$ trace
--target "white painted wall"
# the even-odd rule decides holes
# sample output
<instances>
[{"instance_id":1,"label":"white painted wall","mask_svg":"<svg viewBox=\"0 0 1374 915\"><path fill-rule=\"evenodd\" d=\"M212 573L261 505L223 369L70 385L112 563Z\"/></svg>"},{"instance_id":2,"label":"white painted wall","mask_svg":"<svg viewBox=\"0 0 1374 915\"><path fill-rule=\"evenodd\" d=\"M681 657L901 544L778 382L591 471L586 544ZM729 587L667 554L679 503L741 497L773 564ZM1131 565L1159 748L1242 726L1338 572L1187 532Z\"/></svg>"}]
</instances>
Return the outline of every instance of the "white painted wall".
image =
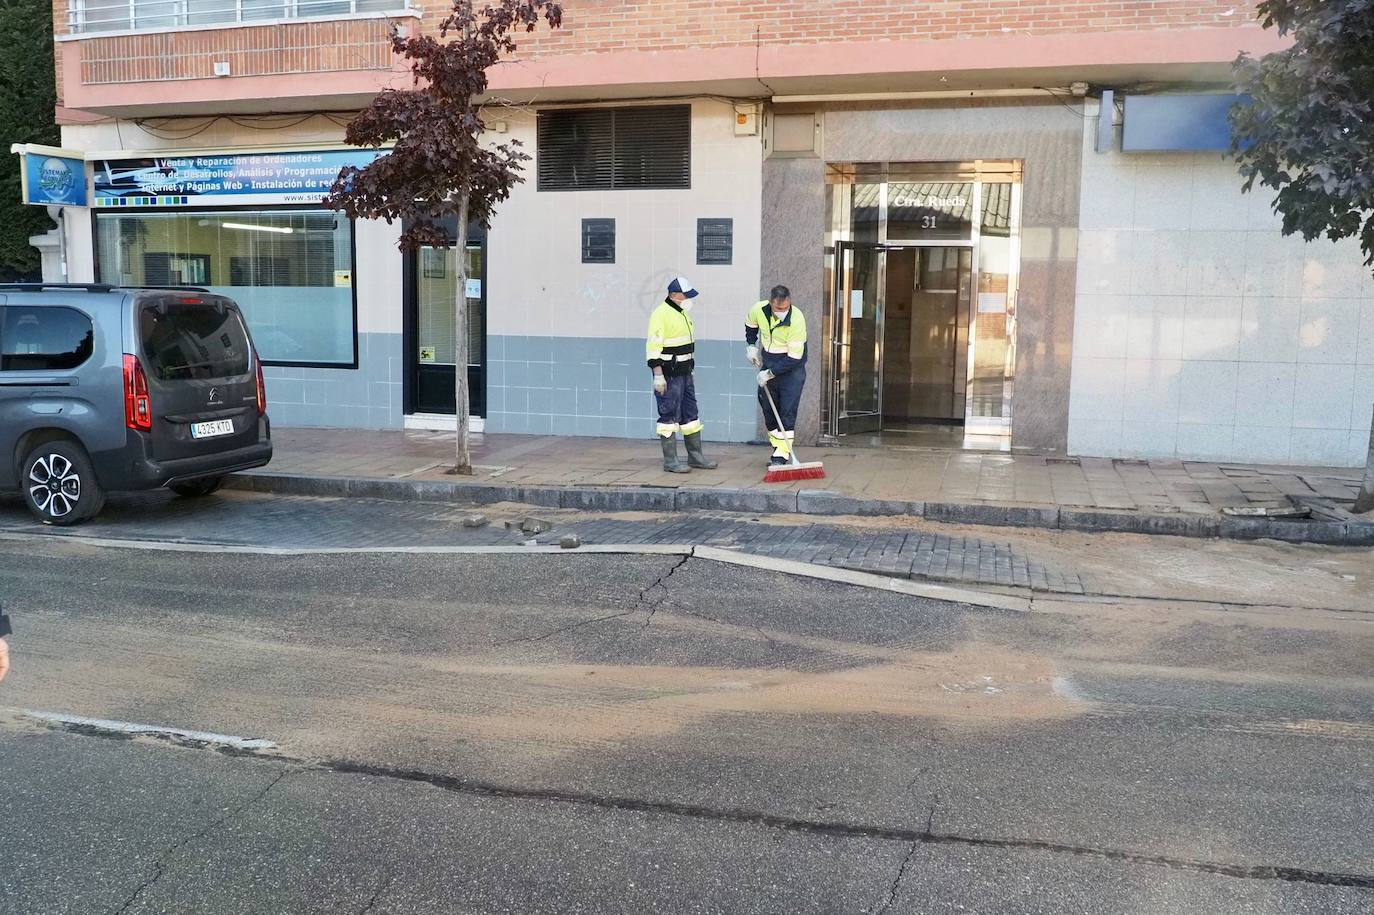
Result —
<instances>
[{"instance_id":1,"label":"white painted wall","mask_svg":"<svg viewBox=\"0 0 1374 915\"><path fill-rule=\"evenodd\" d=\"M1083 455L1344 466L1364 464L1374 403L1374 280L1356 243L1305 242L1283 237L1265 192L1243 195L1235 165L1217 154L1098 154L1093 148L1096 118L1086 124L1069 432L1069 452Z\"/></svg>"},{"instance_id":2,"label":"white painted wall","mask_svg":"<svg viewBox=\"0 0 1374 915\"><path fill-rule=\"evenodd\" d=\"M693 103L691 190L674 191L538 192L535 161L526 162L526 179L498 209L490 237L488 280L488 332L494 334L634 338L643 336L649 313L665 298L667 282L677 275L687 276L702 293L693 303L698 339L732 340L741 336L744 314L758 299L761 264L762 145L758 137L735 137L733 106L711 101ZM696 222L698 218L734 218L734 263L730 266L696 266ZM581 219L616 218L617 257L614 265L581 264ZM508 119L510 137L519 139L530 156L536 153L534 117L526 113Z\"/></svg>"}]
</instances>

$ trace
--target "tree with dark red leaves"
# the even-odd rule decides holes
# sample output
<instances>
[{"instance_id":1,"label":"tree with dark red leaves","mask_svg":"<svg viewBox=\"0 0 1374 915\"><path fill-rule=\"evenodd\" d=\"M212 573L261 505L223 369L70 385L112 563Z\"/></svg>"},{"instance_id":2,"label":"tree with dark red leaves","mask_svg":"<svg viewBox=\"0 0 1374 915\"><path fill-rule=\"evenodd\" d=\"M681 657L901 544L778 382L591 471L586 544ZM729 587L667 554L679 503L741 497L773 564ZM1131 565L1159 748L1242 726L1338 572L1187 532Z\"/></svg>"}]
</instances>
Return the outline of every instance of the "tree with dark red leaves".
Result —
<instances>
[{"instance_id":1,"label":"tree with dark red leaves","mask_svg":"<svg viewBox=\"0 0 1374 915\"><path fill-rule=\"evenodd\" d=\"M488 87L488 70L517 49L513 34L533 32L542 19L553 29L561 26L561 5L545 0L494 0L476 12L471 0L458 0L435 35L392 33L393 51L411 62L413 86L402 90L384 90L349 124L344 138L350 145L374 148L395 144L389 152L363 168L344 167L324 204L351 217L403 222L400 249L409 253L425 246L457 248L455 347L457 420L456 473L472 473L468 434L469 415L466 298L468 226L474 222L488 227L496 205L508 198L529 156L521 151L519 141L493 145L483 143L484 129L480 101ZM457 238L452 237L441 227L445 218L457 218Z\"/></svg>"}]
</instances>

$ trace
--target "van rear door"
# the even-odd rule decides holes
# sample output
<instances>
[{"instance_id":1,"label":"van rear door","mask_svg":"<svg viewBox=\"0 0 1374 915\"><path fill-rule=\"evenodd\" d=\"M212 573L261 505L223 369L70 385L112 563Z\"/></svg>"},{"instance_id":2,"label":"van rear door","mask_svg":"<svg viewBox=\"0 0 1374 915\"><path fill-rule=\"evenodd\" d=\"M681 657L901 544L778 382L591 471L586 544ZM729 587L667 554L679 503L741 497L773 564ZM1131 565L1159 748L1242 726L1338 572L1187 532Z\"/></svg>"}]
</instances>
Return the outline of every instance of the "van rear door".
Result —
<instances>
[{"instance_id":1,"label":"van rear door","mask_svg":"<svg viewBox=\"0 0 1374 915\"><path fill-rule=\"evenodd\" d=\"M207 293L169 292L134 298L138 354L146 375L151 416L152 459L170 460L211 454L255 444L260 439L255 356L241 313L230 299Z\"/></svg>"}]
</instances>

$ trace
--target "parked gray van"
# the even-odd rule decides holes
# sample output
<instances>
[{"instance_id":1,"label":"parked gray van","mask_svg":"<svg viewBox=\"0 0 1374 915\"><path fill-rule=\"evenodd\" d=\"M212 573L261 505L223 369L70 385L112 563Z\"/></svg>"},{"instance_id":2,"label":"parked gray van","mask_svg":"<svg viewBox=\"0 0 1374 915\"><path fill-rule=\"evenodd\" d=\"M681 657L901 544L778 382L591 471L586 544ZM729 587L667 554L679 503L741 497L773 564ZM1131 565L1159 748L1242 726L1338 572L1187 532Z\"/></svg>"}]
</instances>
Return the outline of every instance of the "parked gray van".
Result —
<instances>
[{"instance_id":1,"label":"parked gray van","mask_svg":"<svg viewBox=\"0 0 1374 915\"><path fill-rule=\"evenodd\" d=\"M31 513L44 524L69 525L89 520L102 509L107 491L166 488L185 496L205 496L219 488L226 473L267 465L272 453L261 364L238 306L229 298L196 288L124 288L105 285L0 284L0 487L20 490Z\"/></svg>"}]
</instances>

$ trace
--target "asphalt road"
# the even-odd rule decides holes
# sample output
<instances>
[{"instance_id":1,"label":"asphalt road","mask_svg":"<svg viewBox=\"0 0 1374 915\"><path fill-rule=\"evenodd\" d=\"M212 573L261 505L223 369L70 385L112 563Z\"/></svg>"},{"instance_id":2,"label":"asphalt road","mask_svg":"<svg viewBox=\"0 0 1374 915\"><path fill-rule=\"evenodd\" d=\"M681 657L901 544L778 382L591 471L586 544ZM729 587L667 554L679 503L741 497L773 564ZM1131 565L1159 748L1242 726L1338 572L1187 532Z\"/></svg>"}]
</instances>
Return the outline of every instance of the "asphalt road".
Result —
<instances>
[{"instance_id":1,"label":"asphalt road","mask_svg":"<svg viewBox=\"0 0 1374 915\"><path fill-rule=\"evenodd\" d=\"M662 556L259 555L116 548L38 537L0 541L0 599L17 620L13 674L0 689L0 913L595 912L1374 913L1374 627L1363 613L1122 607L1088 601L1017 615ZM248 754L42 723L25 709L269 739L278 749Z\"/></svg>"}]
</instances>

